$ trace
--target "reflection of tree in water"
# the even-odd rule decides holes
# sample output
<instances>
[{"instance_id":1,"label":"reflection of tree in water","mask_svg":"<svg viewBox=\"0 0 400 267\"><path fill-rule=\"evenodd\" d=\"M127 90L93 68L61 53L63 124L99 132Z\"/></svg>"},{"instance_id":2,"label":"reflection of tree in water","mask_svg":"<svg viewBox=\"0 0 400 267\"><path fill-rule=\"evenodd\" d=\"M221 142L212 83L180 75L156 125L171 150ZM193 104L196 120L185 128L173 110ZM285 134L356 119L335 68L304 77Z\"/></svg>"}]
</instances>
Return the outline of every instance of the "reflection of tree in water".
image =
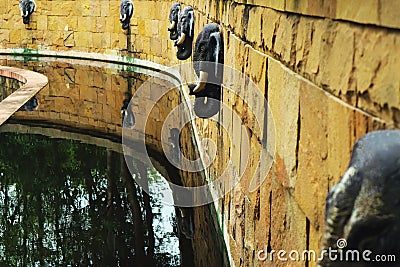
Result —
<instances>
[{"instance_id":1,"label":"reflection of tree in water","mask_svg":"<svg viewBox=\"0 0 400 267\"><path fill-rule=\"evenodd\" d=\"M163 215L161 204L153 200L134 183L131 175L126 169L125 162L120 154L90 145L85 145L69 140L59 140L30 135L2 133L0 137L0 262L2 266L56 265L91 266L136 266L145 264L149 266L165 266L179 264L179 252L169 253L162 247L168 247L168 243L175 242L169 246L177 247L178 240L172 230L168 232L165 226L173 218ZM154 171L147 171L147 167L137 162L135 165L140 179L148 179L151 187L157 184L158 178Z\"/></svg>"}]
</instances>

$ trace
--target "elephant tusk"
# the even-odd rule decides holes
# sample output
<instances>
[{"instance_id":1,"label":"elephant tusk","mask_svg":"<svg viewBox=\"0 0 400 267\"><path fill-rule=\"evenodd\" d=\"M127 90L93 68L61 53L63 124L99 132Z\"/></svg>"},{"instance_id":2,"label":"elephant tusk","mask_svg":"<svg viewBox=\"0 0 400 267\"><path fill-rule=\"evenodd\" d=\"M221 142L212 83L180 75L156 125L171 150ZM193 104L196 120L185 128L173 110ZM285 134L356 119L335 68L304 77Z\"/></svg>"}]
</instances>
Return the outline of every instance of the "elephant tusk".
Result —
<instances>
[{"instance_id":1,"label":"elephant tusk","mask_svg":"<svg viewBox=\"0 0 400 267\"><path fill-rule=\"evenodd\" d=\"M176 45L180 45L185 41L186 35L187 34L183 33L182 34L180 38L176 43Z\"/></svg>"},{"instance_id":2,"label":"elephant tusk","mask_svg":"<svg viewBox=\"0 0 400 267\"><path fill-rule=\"evenodd\" d=\"M24 17L27 17L28 15L28 11L27 9L25 14Z\"/></svg>"},{"instance_id":3,"label":"elephant tusk","mask_svg":"<svg viewBox=\"0 0 400 267\"><path fill-rule=\"evenodd\" d=\"M194 89L193 90L194 93L196 93L203 90L204 89L206 84L208 80L208 73L203 71L200 71L200 75L198 83Z\"/></svg>"},{"instance_id":4,"label":"elephant tusk","mask_svg":"<svg viewBox=\"0 0 400 267\"><path fill-rule=\"evenodd\" d=\"M121 19L121 21L125 21L126 20L126 16L128 16L124 13Z\"/></svg>"},{"instance_id":5,"label":"elephant tusk","mask_svg":"<svg viewBox=\"0 0 400 267\"><path fill-rule=\"evenodd\" d=\"M208 80L208 72L202 71L200 71L199 83L200 82L204 82L205 84Z\"/></svg>"},{"instance_id":6,"label":"elephant tusk","mask_svg":"<svg viewBox=\"0 0 400 267\"><path fill-rule=\"evenodd\" d=\"M175 29L176 23L176 21L172 21L169 27L167 28L170 30L171 30Z\"/></svg>"}]
</instances>

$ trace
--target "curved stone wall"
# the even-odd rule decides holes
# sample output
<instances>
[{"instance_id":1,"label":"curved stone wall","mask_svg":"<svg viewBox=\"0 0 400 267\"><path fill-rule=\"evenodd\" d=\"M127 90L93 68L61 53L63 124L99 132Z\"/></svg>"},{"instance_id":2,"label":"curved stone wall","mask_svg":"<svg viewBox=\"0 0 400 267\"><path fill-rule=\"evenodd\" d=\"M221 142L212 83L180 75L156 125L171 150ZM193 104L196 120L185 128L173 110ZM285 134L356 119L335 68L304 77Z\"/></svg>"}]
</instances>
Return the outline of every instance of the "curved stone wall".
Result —
<instances>
[{"instance_id":1,"label":"curved stone wall","mask_svg":"<svg viewBox=\"0 0 400 267\"><path fill-rule=\"evenodd\" d=\"M39 132L43 135L57 133L62 137L77 139L86 137L85 142L91 142L122 153L121 137L122 133L121 107L127 93L135 94L137 89L142 88L142 93L137 96L138 100L133 102L133 110L136 120L135 127L130 131L123 131L125 140L133 141L133 145L146 141L146 152L138 148L124 147L124 151L137 160L148 164L147 157L165 178L176 184L191 185L194 179L199 183L205 183L201 173L193 174L175 169L167 160L166 155L171 152L168 137L162 136L162 127L171 128L165 121L170 111L176 108L180 115L178 119L185 120L187 114L178 107L182 100L176 77L173 72L163 72L163 66L149 62L145 62L117 57L74 52L70 53L61 52L53 53L49 57L43 50L39 57L26 60L21 55L5 56L0 56L0 65L14 66L3 68L11 69L22 68L29 69L45 74L49 79L49 85L35 95L40 104L37 109L31 112L21 110L13 114L8 124L4 127L3 131L27 131L31 133ZM181 233L180 238L181 245L185 248L193 248L194 252L189 255L182 253L182 260L185 264L190 265L218 266L224 265L227 261L226 252L223 239L218 227L214 222L215 211L211 205L190 209L197 219L195 227L195 240L187 239ZM196 158L198 154L193 136L192 126L188 125L181 132L181 140L185 140L181 149L186 156ZM168 91L157 103L155 90ZM143 84L150 76L154 83L155 89ZM151 112L146 114L147 109L143 106L152 106ZM205 241L213 242L213 246L204 246ZM90 60L95 55L96 61ZM27 124L31 127L21 127ZM33 71L22 70L28 73ZM138 67L142 64L143 68Z\"/></svg>"},{"instance_id":2,"label":"curved stone wall","mask_svg":"<svg viewBox=\"0 0 400 267\"><path fill-rule=\"evenodd\" d=\"M397 73L399 67L400 19L397 1L317 1L211 0L183 0L183 5L193 5L195 12L195 37L206 23L217 22L223 28L226 64L248 75L267 97L274 118L277 136L275 162L266 182L255 192L249 193L245 184L258 162L242 163L240 157L242 122L232 121L232 114L222 114L220 119L229 125L225 132L215 123L202 120L197 121L199 134L215 141L221 152L208 170L209 177L218 177L231 160L233 171L247 170L241 183L216 204L219 214L219 224L224 233L233 266L264 266L268 263L257 260L257 251L266 246L274 250L289 250L319 249L323 227L325 197L330 187L339 179L347 167L352 146L357 138L369 131L400 126L400 83ZM2 48L24 48L97 52L116 55L125 55L169 65L178 63L172 41L168 39L168 14L172 1L136 0L130 35L121 31L119 20L119 1L109 0L64 1L36 0L38 7L30 26L24 27L19 14L17 1L1 0L5 7L0 17L0 44ZM265 133L251 131L255 125L241 99L224 91L224 102L242 117L242 121L250 135L251 148L259 148ZM315 266L315 262L292 262L290 266ZM224 86L235 84L230 77L224 77ZM280 262L275 259L275 266L286 266L288 262ZM199 217L197 223L204 219Z\"/></svg>"}]
</instances>

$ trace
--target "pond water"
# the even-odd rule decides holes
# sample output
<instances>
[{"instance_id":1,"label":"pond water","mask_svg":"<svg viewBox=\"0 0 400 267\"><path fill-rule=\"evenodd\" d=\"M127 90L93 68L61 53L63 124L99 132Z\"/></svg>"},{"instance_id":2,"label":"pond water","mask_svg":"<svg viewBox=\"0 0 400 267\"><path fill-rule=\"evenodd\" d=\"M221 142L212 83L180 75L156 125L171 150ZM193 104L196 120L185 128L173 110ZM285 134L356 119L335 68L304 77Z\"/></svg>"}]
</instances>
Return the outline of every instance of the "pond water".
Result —
<instances>
[{"instance_id":1,"label":"pond water","mask_svg":"<svg viewBox=\"0 0 400 267\"><path fill-rule=\"evenodd\" d=\"M147 79L146 75L107 66L91 66L53 60L22 60L0 59L0 64L33 70L49 77L49 84L36 95L39 105L32 111L21 108L5 125L0 126L0 265L7 266L193 266L182 264L184 255L192 255L192 245L179 233L175 215L175 208L162 203L161 198L173 198L165 179L153 167L146 166L137 158L132 158L135 168L134 173L129 173L122 154L121 141L122 118L121 108L134 91ZM133 178L148 180L150 196L135 183ZM141 107L135 106L134 112Z\"/></svg>"},{"instance_id":2,"label":"pond water","mask_svg":"<svg viewBox=\"0 0 400 267\"><path fill-rule=\"evenodd\" d=\"M178 266L180 261L179 241L177 236L173 207L163 206L156 196L161 194L170 193L160 174L136 161L138 176L148 180L150 191L158 192L151 198L134 183L126 167L121 154L98 146L86 144L73 140L57 139L39 135L2 132L0 136L0 210L1 214L0 225L0 261L3 266L61 265L66 266L135 266L146 263L156 266Z\"/></svg>"}]
</instances>

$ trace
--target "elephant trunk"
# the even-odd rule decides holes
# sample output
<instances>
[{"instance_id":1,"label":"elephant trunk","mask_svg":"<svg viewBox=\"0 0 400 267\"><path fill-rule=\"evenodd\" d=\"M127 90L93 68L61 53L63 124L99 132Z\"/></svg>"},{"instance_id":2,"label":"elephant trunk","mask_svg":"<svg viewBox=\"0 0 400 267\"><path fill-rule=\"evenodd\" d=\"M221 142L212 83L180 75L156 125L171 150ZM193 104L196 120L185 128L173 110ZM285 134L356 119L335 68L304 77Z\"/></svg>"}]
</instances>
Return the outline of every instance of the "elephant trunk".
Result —
<instances>
[{"instance_id":1,"label":"elephant trunk","mask_svg":"<svg viewBox=\"0 0 400 267\"><path fill-rule=\"evenodd\" d=\"M193 88L193 93L195 94L205 89L208 79L208 73L203 71L200 71L200 75L199 78L198 83L194 89Z\"/></svg>"},{"instance_id":2,"label":"elephant trunk","mask_svg":"<svg viewBox=\"0 0 400 267\"><path fill-rule=\"evenodd\" d=\"M185 60L189 58L191 56L192 52L192 39L190 36L186 36L186 37L183 43L182 44L177 46L178 50L177 51L177 58L180 60Z\"/></svg>"},{"instance_id":3,"label":"elephant trunk","mask_svg":"<svg viewBox=\"0 0 400 267\"><path fill-rule=\"evenodd\" d=\"M219 112L220 110L221 89L221 85L208 83L205 89L200 92L196 94L196 97L194 105L194 110L196 115L201 118L209 118L213 116Z\"/></svg>"},{"instance_id":4,"label":"elephant trunk","mask_svg":"<svg viewBox=\"0 0 400 267\"><path fill-rule=\"evenodd\" d=\"M28 8L29 8L27 5L25 11L21 10L21 15L23 19L23 23L25 24L29 24L30 20L30 14Z\"/></svg>"},{"instance_id":5,"label":"elephant trunk","mask_svg":"<svg viewBox=\"0 0 400 267\"><path fill-rule=\"evenodd\" d=\"M30 20L30 16L28 14L27 16L23 16L23 23L25 24L29 24Z\"/></svg>"},{"instance_id":6,"label":"elephant trunk","mask_svg":"<svg viewBox=\"0 0 400 267\"><path fill-rule=\"evenodd\" d=\"M220 101L209 97L200 97L195 99L194 108L195 113L198 117L203 118L209 118L213 116L219 112L220 108Z\"/></svg>"},{"instance_id":7,"label":"elephant trunk","mask_svg":"<svg viewBox=\"0 0 400 267\"><path fill-rule=\"evenodd\" d=\"M130 21L128 20L129 21L124 21L121 25L121 26L123 30L127 30L128 29L130 25Z\"/></svg>"},{"instance_id":8,"label":"elephant trunk","mask_svg":"<svg viewBox=\"0 0 400 267\"><path fill-rule=\"evenodd\" d=\"M171 30L170 33L170 40L177 40L179 36L178 37L178 32L175 30Z\"/></svg>"},{"instance_id":9,"label":"elephant trunk","mask_svg":"<svg viewBox=\"0 0 400 267\"><path fill-rule=\"evenodd\" d=\"M168 30L170 33L170 40L177 40L179 36L179 34L177 28L178 21L180 10L180 3L178 2L174 2L171 7L169 17L170 24L168 28Z\"/></svg>"}]
</instances>

